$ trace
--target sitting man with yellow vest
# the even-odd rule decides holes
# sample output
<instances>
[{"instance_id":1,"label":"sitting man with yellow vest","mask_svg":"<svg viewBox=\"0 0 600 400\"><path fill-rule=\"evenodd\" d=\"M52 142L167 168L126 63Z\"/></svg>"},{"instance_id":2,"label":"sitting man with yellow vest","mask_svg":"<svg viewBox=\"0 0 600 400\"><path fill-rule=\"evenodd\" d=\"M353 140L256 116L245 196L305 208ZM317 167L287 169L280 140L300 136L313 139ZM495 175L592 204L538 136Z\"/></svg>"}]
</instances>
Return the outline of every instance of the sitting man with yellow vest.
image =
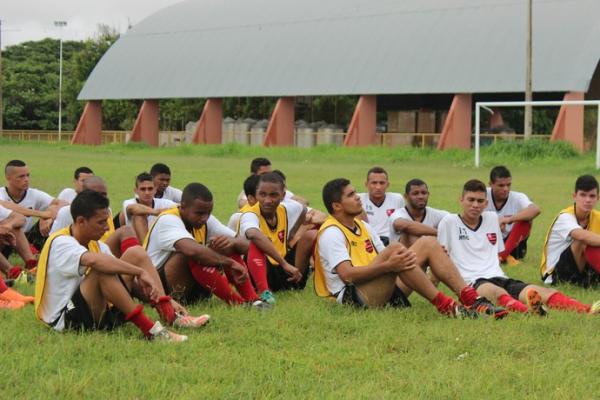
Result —
<instances>
[{"instance_id":1,"label":"sitting man with yellow vest","mask_svg":"<svg viewBox=\"0 0 600 400\"><path fill-rule=\"evenodd\" d=\"M258 297L248 277L247 269L241 257L248 249L248 242L235 237L235 233L221 223L218 219L211 215L213 208L213 195L207 187L199 183L190 183L184 189L180 206L162 212L154 222L143 244L153 264L157 269L166 291L174 296L178 295L187 304L207 297L212 293L229 304L249 304L257 308L267 307ZM230 283L236 287L237 291L233 290Z\"/></svg>"},{"instance_id":2,"label":"sitting man with yellow vest","mask_svg":"<svg viewBox=\"0 0 600 400\"><path fill-rule=\"evenodd\" d=\"M294 240L299 227L306 221L306 208L301 204L293 200L283 202L285 194L284 183L280 175L271 172L260 175L257 186L255 196L258 202L247 211L242 214L239 226L239 235L251 241L247 258L248 269L262 300L272 304L276 303L272 291L296 289L303 289L306 284L309 270L308 263L299 260L310 257L310 250L314 241L316 230L305 232L298 240ZM291 242L295 242L295 247L291 248ZM303 265L303 268L298 268L294 265Z\"/></svg>"},{"instance_id":3,"label":"sitting man with yellow vest","mask_svg":"<svg viewBox=\"0 0 600 400\"><path fill-rule=\"evenodd\" d=\"M365 307L375 307L387 304L402 307L410 306L407 296L414 290L433 304L441 314L450 316L475 318L480 314L501 318L507 314L504 309L493 305L486 299L479 296L474 288L466 284L444 250L434 237L421 237L408 249L398 242L385 247L369 224L357 218L362 214L362 202L349 180L341 178L328 182L323 189L323 201L330 214L319 230L315 252L315 292L322 297L329 297L339 303ZM462 305L440 291L434 286L422 269L429 265L434 274L458 295Z\"/></svg>"},{"instance_id":4,"label":"sitting man with yellow vest","mask_svg":"<svg viewBox=\"0 0 600 400\"><path fill-rule=\"evenodd\" d=\"M599 184L596 178L590 175L582 175L576 180L575 191L572 196L575 204L562 210L552 223L546 236L542 257L541 266L542 281L549 284L562 283L569 283L585 287L596 286L600 283L600 212L594 209L598 201Z\"/></svg>"},{"instance_id":5,"label":"sitting man with yellow vest","mask_svg":"<svg viewBox=\"0 0 600 400\"><path fill-rule=\"evenodd\" d=\"M158 302L159 292L155 280L150 276L147 266L135 266L138 261L137 249L130 248L121 259L115 258L106 244L98 241L107 230L108 208L109 202L107 198L96 192L86 190L76 196L70 207L74 223L50 236L43 248L39 259L35 293L35 314L38 319L50 327L58 331L69 330L80 330L111 329L127 321L133 322L148 339L157 339L172 342L179 342L187 340L187 336L177 334L169 331L158 322L154 322L143 313L143 305L134 303L131 294L134 289L141 291L150 298Z\"/></svg>"}]
</instances>

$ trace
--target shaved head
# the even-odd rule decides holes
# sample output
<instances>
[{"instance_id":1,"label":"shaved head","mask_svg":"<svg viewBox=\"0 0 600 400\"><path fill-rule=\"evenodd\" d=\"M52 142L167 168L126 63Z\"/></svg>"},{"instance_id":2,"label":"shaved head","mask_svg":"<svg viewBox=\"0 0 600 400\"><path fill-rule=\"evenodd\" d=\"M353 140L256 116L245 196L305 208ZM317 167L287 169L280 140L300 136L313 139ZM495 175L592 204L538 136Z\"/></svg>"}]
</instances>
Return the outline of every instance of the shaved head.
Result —
<instances>
[{"instance_id":1,"label":"shaved head","mask_svg":"<svg viewBox=\"0 0 600 400\"><path fill-rule=\"evenodd\" d=\"M90 176L84 180L83 185L83 190L90 190L101 194L107 198L107 189L106 185L104 181L101 177L97 176Z\"/></svg>"}]
</instances>

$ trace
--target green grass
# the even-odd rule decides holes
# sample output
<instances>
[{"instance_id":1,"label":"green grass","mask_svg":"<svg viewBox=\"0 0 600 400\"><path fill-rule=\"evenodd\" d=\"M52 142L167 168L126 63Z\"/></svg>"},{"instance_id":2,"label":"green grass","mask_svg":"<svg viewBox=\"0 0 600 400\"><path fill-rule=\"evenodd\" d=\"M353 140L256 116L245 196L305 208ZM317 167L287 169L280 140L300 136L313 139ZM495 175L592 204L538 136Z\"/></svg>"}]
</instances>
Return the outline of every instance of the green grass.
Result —
<instances>
[{"instance_id":1,"label":"green grass","mask_svg":"<svg viewBox=\"0 0 600 400\"><path fill-rule=\"evenodd\" d=\"M315 297L311 285L303 292L279 294L276 309L262 314L242 308L230 308L215 300L192 307L193 312L209 312L214 320L204 331L191 333L189 343L175 346L144 342L132 325L112 333L56 334L34 321L32 307L18 312L0 312L2 361L1 397L8 398L272 398L422 398L426 399L499 398L566 399L595 397L600 353L600 319L554 311L547 320L513 315L502 321L456 321L439 316L423 299L411 295L414 306L407 310L388 309L363 311L343 308ZM113 209L119 209L121 201L132 196L134 175L161 161L172 167L174 186L182 187L193 180L205 183L215 194L215 215L225 222L232 212L251 158L264 155L287 174L289 189L308 198L315 207L322 208L319 191L327 180L344 175L362 190L367 169L378 164L390 172L391 190L402 192L405 181L418 176L430 184L432 206L457 211L460 188L466 179L477 178L487 181L488 170L496 163L507 164L514 176L514 189L526 192L544 211L536 220L529 243L529 254L522 266L506 269L510 276L539 284L538 266L544 232L557 211L569 204L575 177L583 173L594 173L592 155L576 156L565 146L507 144L482 149L483 168L472 168L472 152L369 148L261 149L233 145L152 149L141 146L80 147L2 142L2 163L14 158L25 159L32 170L32 185L55 195L70 183L73 169L84 164L106 179ZM563 287L564 292L590 302L600 297L600 291ZM32 286L19 288L32 294Z\"/></svg>"}]
</instances>

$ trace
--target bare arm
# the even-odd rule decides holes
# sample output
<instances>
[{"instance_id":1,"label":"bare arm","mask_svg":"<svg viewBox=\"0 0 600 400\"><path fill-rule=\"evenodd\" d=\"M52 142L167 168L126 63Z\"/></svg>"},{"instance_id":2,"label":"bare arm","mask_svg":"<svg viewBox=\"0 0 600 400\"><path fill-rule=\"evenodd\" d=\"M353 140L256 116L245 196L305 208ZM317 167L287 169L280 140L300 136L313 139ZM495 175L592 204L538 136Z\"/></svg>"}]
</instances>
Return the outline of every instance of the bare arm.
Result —
<instances>
[{"instance_id":1,"label":"bare arm","mask_svg":"<svg viewBox=\"0 0 600 400\"><path fill-rule=\"evenodd\" d=\"M0 223L1 225L5 225L11 229L18 229L22 227L26 224L26 217L21 214L17 212L13 211L7 218Z\"/></svg>"},{"instance_id":2,"label":"bare arm","mask_svg":"<svg viewBox=\"0 0 600 400\"><path fill-rule=\"evenodd\" d=\"M581 228L582 229L575 229L570 232L570 236L575 240L583 242L586 245L594 247L600 247L600 234L595 233Z\"/></svg>"},{"instance_id":3,"label":"bare arm","mask_svg":"<svg viewBox=\"0 0 600 400\"><path fill-rule=\"evenodd\" d=\"M40 211L27 208L21 206L17 204L11 202L0 200L0 204L6 208L16 212L26 217L35 217L44 219L53 218L52 210L49 209L44 211Z\"/></svg>"},{"instance_id":4,"label":"bare arm","mask_svg":"<svg viewBox=\"0 0 600 400\"><path fill-rule=\"evenodd\" d=\"M143 269L112 256L102 253L85 252L81 258L81 264L103 273L110 274L121 274L135 276L140 276L144 271Z\"/></svg>"},{"instance_id":5,"label":"bare arm","mask_svg":"<svg viewBox=\"0 0 600 400\"><path fill-rule=\"evenodd\" d=\"M291 199L296 201L303 205L305 207L309 205L309 204L308 200L301 196L296 195L292 195L294 196L291 196Z\"/></svg>"},{"instance_id":6,"label":"bare arm","mask_svg":"<svg viewBox=\"0 0 600 400\"><path fill-rule=\"evenodd\" d=\"M530 221L537 217L541 213L541 209L535 204L531 204L514 215L507 217L503 217L501 222L506 224L510 224L519 221Z\"/></svg>"},{"instance_id":7,"label":"bare arm","mask_svg":"<svg viewBox=\"0 0 600 400\"><path fill-rule=\"evenodd\" d=\"M192 239L186 238L177 241L174 246L176 250L185 256L192 259L201 265L212 266L229 266L233 260L223 255L222 255L206 246L201 245Z\"/></svg>"},{"instance_id":8,"label":"bare arm","mask_svg":"<svg viewBox=\"0 0 600 400\"><path fill-rule=\"evenodd\" d=\"M404 232L410 235L417 236L437 236L437 229L428 226L422 223L401 218L397 218L393 223L393 227L395 231L400 232Z\"/></svg>"},{"instance_id":9,"label":"bare arm","mask_svg":"<svg viewBox=\"0 0 600 400\"><path fill-rule=\"evenodd\" d=\"M159 215L162 210L149 207L142 204L134 203L136 204L131 204L126 207L126 212L129 217L138 216Z\"/></svg>"}]
</instances>

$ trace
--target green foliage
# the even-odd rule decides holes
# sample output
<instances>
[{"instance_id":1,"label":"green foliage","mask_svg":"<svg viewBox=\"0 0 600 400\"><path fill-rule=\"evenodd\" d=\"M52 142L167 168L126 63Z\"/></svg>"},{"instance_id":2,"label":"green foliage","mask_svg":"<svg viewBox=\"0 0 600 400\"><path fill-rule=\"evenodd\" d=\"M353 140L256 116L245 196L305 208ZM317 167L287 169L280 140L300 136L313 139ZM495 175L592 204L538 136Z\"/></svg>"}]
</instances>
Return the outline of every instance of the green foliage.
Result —
<instances>
[{"instance_id":1,"label":"green foliage","mask_svg":"<svg viewBox=\"0 0 600 400\"><path fill-rule=\"evenodd\" d=\"M570 143L561 141L553 142L549 142L545 140L539 140L533 139L528 141L499 141L494 145L486 147L484 153L487 156L497 159L504 158L519 161L527 161L535 159L568 159L578 157L579 153L575 149Z\"/></svg>"}]
</instances>

